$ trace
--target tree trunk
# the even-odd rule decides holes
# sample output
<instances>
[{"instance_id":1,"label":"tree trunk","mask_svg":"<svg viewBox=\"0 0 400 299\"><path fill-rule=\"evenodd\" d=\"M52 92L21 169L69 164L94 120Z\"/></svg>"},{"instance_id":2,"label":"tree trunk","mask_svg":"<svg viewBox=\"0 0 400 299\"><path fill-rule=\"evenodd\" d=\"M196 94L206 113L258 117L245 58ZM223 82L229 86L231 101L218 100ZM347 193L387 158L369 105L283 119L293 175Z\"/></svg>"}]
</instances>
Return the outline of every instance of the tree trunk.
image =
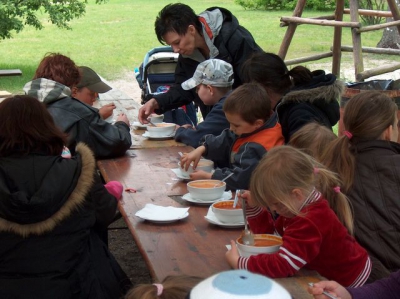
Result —
<instances>
[{"instance_id":1,"label":"tree trunk","mask_svg":"<svg viewBox=\"0 0 400 299\"><path fill-rule=\"evenodd\" d=\"M400 36L399 32L396 27L389 27L384 29L382 37L380 41L378 42L377 47L380 48L385 48L400 49ZM396 0L396 4L400 9L400 0ZM393 21L393 18L387 18L386 21L388 22Z\"/></svg>"}]
</instances>

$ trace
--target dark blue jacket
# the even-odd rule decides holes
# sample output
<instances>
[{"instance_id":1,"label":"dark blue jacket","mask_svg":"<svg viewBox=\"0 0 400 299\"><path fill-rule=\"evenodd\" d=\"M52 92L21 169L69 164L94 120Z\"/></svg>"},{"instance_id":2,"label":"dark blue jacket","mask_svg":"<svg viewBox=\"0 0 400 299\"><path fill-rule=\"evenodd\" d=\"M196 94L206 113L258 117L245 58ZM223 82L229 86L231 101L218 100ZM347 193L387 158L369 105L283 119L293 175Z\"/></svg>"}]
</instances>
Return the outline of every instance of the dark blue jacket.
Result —
<instances>
[{"instance_id":1,"label":"dark blue jacket","mask_svg":"<svg viewBox=\"0 0 400 299\"><path fill-rule=\"evenodd\" d=\"M223 130L228 128L231 126L227 120L223 111L223 105L227 96L231 93L230 92L220 99L218 103L214 105L212 109L207 115L204 121L198 124L195 129L181 127L176 130L175 139L176 141L184 143L193 147L197 148L201 139L204 135L210 134L215 135L220 135Z\"/></svg>"}]
</instances>

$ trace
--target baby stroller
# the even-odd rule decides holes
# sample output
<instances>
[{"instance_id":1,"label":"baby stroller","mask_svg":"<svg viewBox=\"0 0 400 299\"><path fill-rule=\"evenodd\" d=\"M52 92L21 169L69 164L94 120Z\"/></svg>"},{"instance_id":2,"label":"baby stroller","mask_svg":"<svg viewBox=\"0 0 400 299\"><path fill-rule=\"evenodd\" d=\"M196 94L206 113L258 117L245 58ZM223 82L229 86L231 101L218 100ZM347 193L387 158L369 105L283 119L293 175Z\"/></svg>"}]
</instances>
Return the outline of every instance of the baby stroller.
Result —
<instances>
[{"instance_id":1,"label":"baby stroller","mask_svg":"<svg viewBox=\"0 0 400 299\"><path fill-rule=\"evenodd\" d=\"M174 52L170 46L160 46L152 49L146 53L143 63L140 65L139 69L135 69L136 78L141 90L141 99L142 104L146 103L151 98L151 94L155 94L167 92L174 83L174 76L179 54ZM193 103L164 113L164 122L171 122L180 125L189 124L193 126L197 124L196 110Z\"/></svg>"}]
</instances>

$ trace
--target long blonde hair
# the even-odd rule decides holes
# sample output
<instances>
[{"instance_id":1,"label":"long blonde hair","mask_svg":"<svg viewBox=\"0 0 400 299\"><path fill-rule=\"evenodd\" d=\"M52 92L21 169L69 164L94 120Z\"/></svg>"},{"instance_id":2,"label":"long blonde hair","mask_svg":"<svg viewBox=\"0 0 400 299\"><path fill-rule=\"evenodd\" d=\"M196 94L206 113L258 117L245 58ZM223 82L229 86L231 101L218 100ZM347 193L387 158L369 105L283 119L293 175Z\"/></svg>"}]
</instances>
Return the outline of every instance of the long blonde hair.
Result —
<instances>
[{"instance_id":1,"label":"long blonde hair","mask_svg":"<svg viewBox=\"0 0 400 299\"><path fill-rule=\"evenodd\" d=\"M396 126L395 121L395 114L398 109L393 100L380 92L374 91L367 91L356 95L349 100L345 107L343 122L346 129L351 135L347 134L342 136L331 143L328 150L323 155L321 161L330 169L339 174L343 183L343 189L345 192L349 190L353 183L355 168L355 160L354 145L361 141L377 140L380 139L384 131L391 125Z\"/></svg>"},{"instance_id":2,"label":"long blonde hair","mask_svg":"<svg viewBox=\"0 0 400 299\"><path fill-rule=\"evenodd\" d=\"M295 189L300 189L305 196L315 188L322 193L341 222L348 230L352 235L353 231L353 220L351 208L346 196L338 188L340 182L335 173L331 172L313 158L300 150L290 146L280 146L271 149L267 154L260 162L252 174L250 185L250 190L252 195L252 199L256 205L267 207L274 201L278 201L286 207L294 214L301 216L300 213L288 198L290 193Z\"/></svg>"},{"instance_id":3,"label":"long blonde hair","mask_svg":"<svg viewBox=\"0 0 400 299\"><path fill-rule=\"evenodd\" d=\"M171 276L166 277L160 284L162 284L162 293L158 297L157 292L158 290L156 284L140 284L131 289L126 295L124 299L184 299L190 292L193 287L203 280L203 278L194 276L182 275Z\"/></svg>"},{"instance_id":4,"label":"long blonde hair","mask_svg":"<svg viewBox=\"0 0 400 299\"><path fill-rule=\"evenodd\" d=\"M292 135L291 136L288 144L303 151L311 156L320 162L323 153L327 150L328 144L337 138L334 132L329 128L316 122L311 122L303 126Z\"/></svg>"}]
</instances>

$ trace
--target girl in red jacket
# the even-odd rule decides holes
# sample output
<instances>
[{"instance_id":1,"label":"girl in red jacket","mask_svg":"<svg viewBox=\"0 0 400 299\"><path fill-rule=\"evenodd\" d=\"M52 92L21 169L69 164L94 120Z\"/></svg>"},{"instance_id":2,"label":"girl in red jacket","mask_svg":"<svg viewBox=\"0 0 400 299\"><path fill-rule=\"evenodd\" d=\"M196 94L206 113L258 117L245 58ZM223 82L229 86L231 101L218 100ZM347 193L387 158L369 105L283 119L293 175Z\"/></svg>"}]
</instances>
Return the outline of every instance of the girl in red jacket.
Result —
<instances>
[{"instance_id":1,"label":"girl in red jacket","mask_svg":"<svg viewBox=\"0 0 400 299\"><path fill-rule=\"evenodd\" d=\"M249 257L240 257L233 241L231 250L226 253L229 264L234 268L245 269L274 278L292 276L303 267L317 271L323 276L331 280L336 280L342 285L355 287L363 285L367 280L371 271L371 263L367 252L355 240L352 236L352 215L347 199L340 191L337 178L333 173L324 168L311 157L297 149L289 146L282 146L271 149L261 161L252 175L250 186L251 198L247 192L247 199L251 207L247 211L247 218L253 233L273 233L281 235L283 239L283 243L278 252L271 254L261 254ZM280 215L274 219L271 213Z\"/></svg>"}]
</instances>

